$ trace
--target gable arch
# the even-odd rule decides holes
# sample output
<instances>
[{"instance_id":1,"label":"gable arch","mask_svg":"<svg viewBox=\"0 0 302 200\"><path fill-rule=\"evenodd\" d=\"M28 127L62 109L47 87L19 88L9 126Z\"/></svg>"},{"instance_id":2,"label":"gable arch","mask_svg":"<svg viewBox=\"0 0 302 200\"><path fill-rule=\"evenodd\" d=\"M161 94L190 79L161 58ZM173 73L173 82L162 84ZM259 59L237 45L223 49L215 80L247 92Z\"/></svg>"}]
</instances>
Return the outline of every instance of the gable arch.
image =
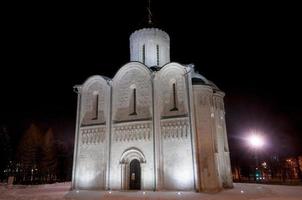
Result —
<instances>
[{"instance_id":1,"label":"gable arch","mask_svg":"<svg viewBox=\"0 0 302 200\"><path fill-rule=\"evenodd\" d=\"M170 70L179 71L180 75L182 72L183 74L187 73L186 68L186 67L176 62L171 62L169 63L168 63L161 68L159 72L159 74L163 75L164 74L170 71Z\"/></svg>"},{"instance_id":2,"label":"gable arch","mask_svg":"<svg viewBox=\"0 0 302 200\"><path fill-rule=\"evenodd\" d=\"M147 66L140 62L130 62L124 65L120 68L112 79L113 83L115 83L122 79L127 73L133 70L137 70L137 71L150 76L151 79L151 74L152 72Z\"/></svg>"},{"instance_id":3,"label":"gable arch","mask_svg":"<svg viewBox=\"0 0 302 200\"><path fill-rule=\"evenodd\" d=\"M109 83L110 79L104 76L97 75L93 75L95 76L92 76L86 79L82 85L82 90L80 91L85 92L92 84L96 83L100 83L100 84L109 86Z\"/></svg>"},{"instance_id":4,"label":"gable arch","mask_svg":"<svg viewBox=\"0 0 302 200\"><path fill-rule=\"evenodd\" d=\"M121 164L125 164L130 163L133 159L137 159L140 163L146 163L146 159L144 154L139 149L135 147L130 147L132 148L127 149L123 152L121 156L120 161Z\"/></svg>"},{"instance_id":5,"label":"gable arch","mask_svg":"<svg viewBox=\"0 0 302 200\"><path fill-rule=\"evenodd\" d=\"M106 123L107 119L106 118L108 112L109 112L108 108L110 104L108 97L110 96L110 87L109 83L110 79L107 78L102 76L96 75L88 78L83 84L81 90L81 94L82 98L81 103L81 125L84 125L102 124Z\"/></svg>"},{"instance_id":6,"label":"gable arch","mask_svg":"<svg viewBox=\"0 0 302 200\"><path fill-rule=\"evenodd\" d=\"M113 107L112 112L114 121L121 121L143 119L150 119L152 111L152 71L146 66L141 63L137 62L130 62L122 67L116 74L112 80L112 85L113 93L112 97Z\"/></svg>"},{"instance_id":7,"label":"gable arch","mask_svg":"<svg viewBox=\"0 0 302 200\"><path fill-rule=\"evenodd\" d=\"M161 117L183 116L188 114L187 86L186 75L188 73L186 67L178 63L173 62L165 65L156 75L156 80L155 78L156 84L155 89L157 90L156 95L157 93L157 98L159 102L159 108Z\"/></svg>"}]
</instances>

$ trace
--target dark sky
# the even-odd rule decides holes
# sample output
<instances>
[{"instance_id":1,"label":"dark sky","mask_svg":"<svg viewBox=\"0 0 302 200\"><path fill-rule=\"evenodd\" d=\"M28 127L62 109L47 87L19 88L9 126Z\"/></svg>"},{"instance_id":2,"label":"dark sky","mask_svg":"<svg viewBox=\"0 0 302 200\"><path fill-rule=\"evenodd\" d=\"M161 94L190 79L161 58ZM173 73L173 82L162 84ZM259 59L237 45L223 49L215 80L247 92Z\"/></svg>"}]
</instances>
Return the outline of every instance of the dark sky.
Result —
<instances>
[{"instance_id":1,"label":"dark sky","mask_svg":"<svg viewBox=\"0 0 302 200\"><path fill-rule=\"evenodd\" d=\"M250 3L205 3L198 1L158 1L152 1L152 7L155 24L170 34L171 42L171 60L185 64L194 63L201 74L214 82L225 92L226 114L230 146L233 155L243 147L242 138L248 129L257 129L264 133L270 142L267 148L267 153L277 149L290 154L301 153L302 135L301 76L299 72L301 66L301 36L299 14L297 5L270 3L262 4ZM44 4L15 3L2 6L1 39L1 73L0 124L7 125L17 144L17 139L30 121L38 121L57 128L56 136L73 141L76 106L76 95L73 91L73 86L82 83L91 75L98 74L112 77L121 66L129 61L129 37L131 33L145 24L147 1L135 0L131 1L109 1L112 3L85 4L73 2L69 4Z\"/></svg>"}]
</instances>

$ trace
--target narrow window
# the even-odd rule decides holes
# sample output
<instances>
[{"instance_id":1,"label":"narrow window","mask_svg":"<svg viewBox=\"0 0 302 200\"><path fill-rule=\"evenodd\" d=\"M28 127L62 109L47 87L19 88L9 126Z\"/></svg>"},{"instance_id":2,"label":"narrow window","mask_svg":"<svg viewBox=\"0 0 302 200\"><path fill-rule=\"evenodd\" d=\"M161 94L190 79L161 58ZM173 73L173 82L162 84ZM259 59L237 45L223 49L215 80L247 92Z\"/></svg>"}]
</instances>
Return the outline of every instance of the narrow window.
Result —
<instances>
[{"instance_id":1,"label":"narrow window","mask_svg":"<svg viewBox=\"0 0 302 200\"><path fill-rule=\"evenodd\" d=\"M133 112L129 115L137 115L136 110L136 88L133 88L133 104L132 107L133 105L132 110Z\"/></svg>"},{"instance_id":2,"label":"narrow window","mask_svg":"<svg viewBox=\"0 0 302 200\"><path fill-rule=\"evenodd\" d=\"M145 43L143 46L142 53L143 62L145 65Z\"/></svg>"},{"instance_id":3,"label":"narrow window","mask_svg":"<svg viewBox=\"0 0 302 200\"><path fill-rule=\"evenodd\" d=\"M173 88L173 108L169 111L178 111L177 104L176 106L177 102L175 101L177 101L176 97L177 99L176 94L176 85L174 82L172 86Z\"/></svg>"},{"instance_id":4,"label":"narrow window","mask_svg":"<svg viewBox=\"0 0 302 200\"><path fill-rule=\"evenodd\" d=\"M156 45L157 55L157 66L159 66L159 45Z\"/></svg>"},{"instance_id":5,"label":"narrow window","mask_svg":"<svg viewBox=\"0 0 302 200\"><path fill-rule=\"evenodd\" d=\"M93 105L94 117L91 119L95 120L98 119L98 108L99 104L98 106L99 100L99 95L97 94L95 94L94 101L95 101Z\"/></svg>"}]
</instances>

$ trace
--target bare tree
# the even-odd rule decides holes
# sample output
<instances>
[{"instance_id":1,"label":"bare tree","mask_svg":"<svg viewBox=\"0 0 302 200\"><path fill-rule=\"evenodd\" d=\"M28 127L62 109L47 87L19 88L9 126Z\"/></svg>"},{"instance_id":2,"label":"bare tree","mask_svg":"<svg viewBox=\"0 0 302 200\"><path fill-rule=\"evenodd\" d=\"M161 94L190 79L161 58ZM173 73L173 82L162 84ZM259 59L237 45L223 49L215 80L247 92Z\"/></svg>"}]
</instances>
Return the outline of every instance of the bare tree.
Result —
<instances>
[{"instance_id":1,"label":"bare tree","mask_svg":"<svg viewBox=\"0 0 302 200\"><path fill-rule=\"evenodd\" d=\"M18 148L18 152L17 157L21 164L23 173L22 174L22 180L26 182L31 182L36 181L39 168L40 158L41 160L41 146L42 136L41 131L35 124L31 124L29 128L26 131L22 138Z\"/></svg>"},{"instance_id":2,"label":"bare tree","mask_svg":"<svg viewBox=\"0 0 302 200\"><path fill-rule=\"evenodd\" d=\"M42 149L42 156L43 154L41 161L41 170L43 175L43 179L47 182L53 181L56 179L57 165L57 158L55 141L52 129L48 129L45 135L44 134Z\"/></svg>"}]
</instances>

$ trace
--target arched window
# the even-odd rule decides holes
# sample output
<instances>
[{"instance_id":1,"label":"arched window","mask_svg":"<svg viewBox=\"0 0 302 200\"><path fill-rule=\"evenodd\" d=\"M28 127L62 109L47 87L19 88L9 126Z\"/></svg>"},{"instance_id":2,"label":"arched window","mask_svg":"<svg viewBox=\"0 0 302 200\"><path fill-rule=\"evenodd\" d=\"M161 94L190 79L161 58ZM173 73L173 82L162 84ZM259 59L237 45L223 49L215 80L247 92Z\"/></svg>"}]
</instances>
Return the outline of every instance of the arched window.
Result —
<instances>
[{"instance_id":1,"label":"arched window","mask_svg":"<svg viewBox=\"0 0 302 200\"><path fill-rule=\"evenodd\" d=\"M130 106L131 110L130 115L137 115L136 108L136 89L134 86L132 89L132 96L130 100Z\"/></svg>"},{"instance_id":2,"label":"arched window","mask_svg":"<svg viewBox=\"0 0 302 200\"><path fill-rule=\"evenodd\" d=\"M156 45L157 59L157 66L159 66L159 45Z\"/></svg>"},{"instance_id":3,"label":"arched window","mask_svg":"<svg viewBox=\"0 0 302 200\"><path fill-rule=\"evenodd\" d=\"M171 110L170 108L170 111L178 111L177 104L177 97L176 88L176 84L175 81L172 85L172 89L173 91L172 96L173 94L172 99L173 102L172 103L173 106Z\"/></svg>"},{"instance_id":4,"label":"arched window","mask_svg":"<svg viewBox=\"0 0 302 200\"><path fill-rule=\"evenodd\" d=\"M144 65L145 63L145 45L144 43L142 50L142 58Z\"/></svg>"},{"instance_id":5,"label":"arched window","mask_svg":"<svg viewBox=\"0 0 302 200\"><path fill-rule=\"evenodd\" d=\"M92 102L93 100L92 110L93 116L92 120L94 120L98 119L98 113L99 95L96 91L95 93L94 91L93 96Z\"/></svg>"}]
</instances>

